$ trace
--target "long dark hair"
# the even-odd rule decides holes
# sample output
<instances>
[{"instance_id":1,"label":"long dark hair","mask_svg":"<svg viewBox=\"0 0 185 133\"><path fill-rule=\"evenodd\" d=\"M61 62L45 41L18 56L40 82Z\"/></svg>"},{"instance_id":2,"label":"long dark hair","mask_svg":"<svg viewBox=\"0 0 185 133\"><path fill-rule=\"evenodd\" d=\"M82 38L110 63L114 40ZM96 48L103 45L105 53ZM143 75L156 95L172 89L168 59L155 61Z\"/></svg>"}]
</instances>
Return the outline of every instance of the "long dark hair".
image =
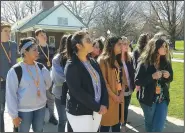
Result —
<instances>
[{"instance_id":1,"label":"long dark hair","mask_svg":"<svg viewBox=\"0 0 185 133\"><path fill-rule=\"evenodd\" d=\"M70 35L64 35L61 37L60 44L58 49L58 53L60 53L64 51L66 47L67 37Z\"/></svg>"},{"instance_id":2,"label":"long dark hair","mask_svg":"<svg viewBox=\"0 0 185 133\"><path fill-rule=\"evenodd\" d=\"M72 36L73 35L66 35L62 37L61 40L61 45L64 45L62 46L58 49L58 54L59 52L60 56L59 59L60 57L60 62L61 66L65 66L67 59L67 44L68 40L70 40Z\"/></svg>"},{"instance_id":3,"label":"long dark hair","mask_svg":"<svg viewBox=\"0 0 185 133\"><path fill-rule=\"evenodd\" d=\"M78 51L77 47L75 46L78 44L82 45L82 41L85 36L86 35L89 33L82 31L77 31L79 32L75 32L74 35L69 38L68 36L67 43L67 56L69 59L72 58L73 54L77 53Z\"/></svg>"},{"instance_id":4,"label":"long dark hair","mask_svg":"<svg viewBox=\"0 0 185 133\"><path fill-rule=\"evenodd\" d=\"M139 59L140 62L145 64L146 66L150 65L154 65L156 63L158 55L158 48L159 50L164 43L166 43L167 44L165 40L161 39L151 39L146 46L145 51L144 50ZM160 61L160 63L169 62L169 58L168 54L169 56L168 52L169 52L167 48L167 45L166 48L166 54L165 56L161 56L160 60L163 60L163 62Z\"/></svg>"},{"instance_id":5,"label":"long dark hair","mask_svg":"<svg viewBox=\"0 0 185 133\"><path fill-rule=\"evenodd\" d=\"M114 52L114 48L116 44L117 44L120 39L121 41L121 37L109 37L106 42L105 46L103 50L103 53L99 56L102 57L107 61L105 62L108 62L112 68L114 68L116 67L115 64L116 59L120 65L121 63L121 54L120 54L116 56Z\"/></svg>"}]
</instances>

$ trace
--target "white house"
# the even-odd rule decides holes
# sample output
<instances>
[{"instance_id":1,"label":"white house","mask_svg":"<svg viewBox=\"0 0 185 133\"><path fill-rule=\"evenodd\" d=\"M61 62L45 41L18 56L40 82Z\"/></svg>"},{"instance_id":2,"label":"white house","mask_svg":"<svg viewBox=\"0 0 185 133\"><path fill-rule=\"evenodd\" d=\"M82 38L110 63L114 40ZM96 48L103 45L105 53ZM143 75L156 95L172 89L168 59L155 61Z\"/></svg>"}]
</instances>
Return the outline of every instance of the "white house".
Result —
<instances>
[{"instance_id":1,"label":"white house","mask_svg":"<svg viewBox=\"0 0 185 133\"><path fill-rule=\"evenodd\" d=\"M53 46L58 47L61 37L66 33L72 33L79 30L83 29L87 27L82 21L82 20L73 14L69 9L69 8L62 4L62 3L55 6L54 5L54 1L42 1L42 9L36 13L25 18L15 23L12 27L12 40L14 40L19 43L19 42L21 38L30 36L35 37L34 32L36 29L40 28L44 29L47 33L48 39L48 43Z\"/></svg>"}]
</instances>

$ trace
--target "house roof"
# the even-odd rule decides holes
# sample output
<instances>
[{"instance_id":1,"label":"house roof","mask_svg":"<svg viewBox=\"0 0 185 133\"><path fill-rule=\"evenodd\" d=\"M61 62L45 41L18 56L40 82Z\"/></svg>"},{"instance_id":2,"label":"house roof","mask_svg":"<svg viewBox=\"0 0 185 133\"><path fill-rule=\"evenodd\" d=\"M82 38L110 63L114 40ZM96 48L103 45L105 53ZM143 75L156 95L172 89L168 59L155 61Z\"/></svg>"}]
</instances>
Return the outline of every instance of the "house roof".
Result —
<instances>
[{"instance_id":1,"label":"house roof","mask_svg":"<svg viewBox=\"0 0 185 133\"><path fill-rule=\"evenodd\" d=\"M58 4L58 5L53 7L48 10L42 10L42 8L39 12L32 15L28 16L17 22L13 24L12 29L12 31L18 30L22 31L21 30L35 26L37 24L49 15L59 7L62 5L74 15L85 27L87 27L83 22L83 21L76 16L71 10L62 3Z\"/></svg>"}]
</instances>

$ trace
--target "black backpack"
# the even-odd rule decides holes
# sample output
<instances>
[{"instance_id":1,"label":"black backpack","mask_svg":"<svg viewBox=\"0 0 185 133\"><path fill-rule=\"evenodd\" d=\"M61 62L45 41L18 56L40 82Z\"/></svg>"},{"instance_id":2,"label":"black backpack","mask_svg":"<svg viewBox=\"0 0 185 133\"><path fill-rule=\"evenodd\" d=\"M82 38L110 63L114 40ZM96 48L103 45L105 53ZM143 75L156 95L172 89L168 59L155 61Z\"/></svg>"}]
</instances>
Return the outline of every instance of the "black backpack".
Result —
<instances>
[{"instance_id":1,"label":"black backpack","mask_svg":"<svg viewBox=\"0 0 185 133\"><path fill-rule=\"evenodd\" d=\"M18 86L20 84L22 76L22 66L21 68L20 64L17 64L13 67L16 73L18 81ZM37 62L37 64L40 69L41 71L44 66L43 65L43 64Z\"/></svg>"}]
</instances>

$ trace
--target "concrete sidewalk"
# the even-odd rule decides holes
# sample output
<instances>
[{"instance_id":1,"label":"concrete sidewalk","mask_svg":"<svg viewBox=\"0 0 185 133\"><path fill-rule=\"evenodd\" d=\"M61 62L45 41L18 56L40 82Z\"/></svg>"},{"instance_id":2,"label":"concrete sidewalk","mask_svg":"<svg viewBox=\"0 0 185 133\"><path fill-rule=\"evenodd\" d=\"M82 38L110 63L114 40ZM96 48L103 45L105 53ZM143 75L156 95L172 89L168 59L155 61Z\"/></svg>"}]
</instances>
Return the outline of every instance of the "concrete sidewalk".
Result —
<instances>
[{"instance_id":1,"label":"concrete sidewalk","mask_svg":"<svg viewBox=\"0 0 185 133\"><path fill-rule=\"evenodd\" d=\"M172 61L175 62L179 62L184 63L184 60L180 59L177 59L173 58Z\"/></svg>"},{"instance_id":2,"label":"concrete sidewalk","mask_svg":"<svg viewBox=\"0 0 185 133\"><path fill-rule=\"evenodd\" d=\"M141 109L141 108L131 105L129 106L128 121L131 122L128 126L128 123L127 126L126 131L129 132L145 132L144 127L144 120L143 113ZM176 119L171 117L167 117L167 123L166 121L164 132L184 132L184 121ZM7 113L6 111L5 116L5 131L8 132L12 132L13 127L11 119ZM44 128L44 132L57 132L57 126L55 126L47 122L46 123ZM46 116L45 121L48 121L49 118L48 117L49 113L47 109L46 111L47 115ZM55 109L55 113L58 119L56 108ZM33 132L31 128L30 132Z\"/></svg>"},{"instance_id":3,"label":"concrete sidewalk","mask_svg":"<svg viewBox=\"0 0 185 133\"><path fill-rule=\"evenodd\" d=\"M173 52L173 54L180 55L184 55L184 53L181 53Z\"/></svg>"}]
</instances>

